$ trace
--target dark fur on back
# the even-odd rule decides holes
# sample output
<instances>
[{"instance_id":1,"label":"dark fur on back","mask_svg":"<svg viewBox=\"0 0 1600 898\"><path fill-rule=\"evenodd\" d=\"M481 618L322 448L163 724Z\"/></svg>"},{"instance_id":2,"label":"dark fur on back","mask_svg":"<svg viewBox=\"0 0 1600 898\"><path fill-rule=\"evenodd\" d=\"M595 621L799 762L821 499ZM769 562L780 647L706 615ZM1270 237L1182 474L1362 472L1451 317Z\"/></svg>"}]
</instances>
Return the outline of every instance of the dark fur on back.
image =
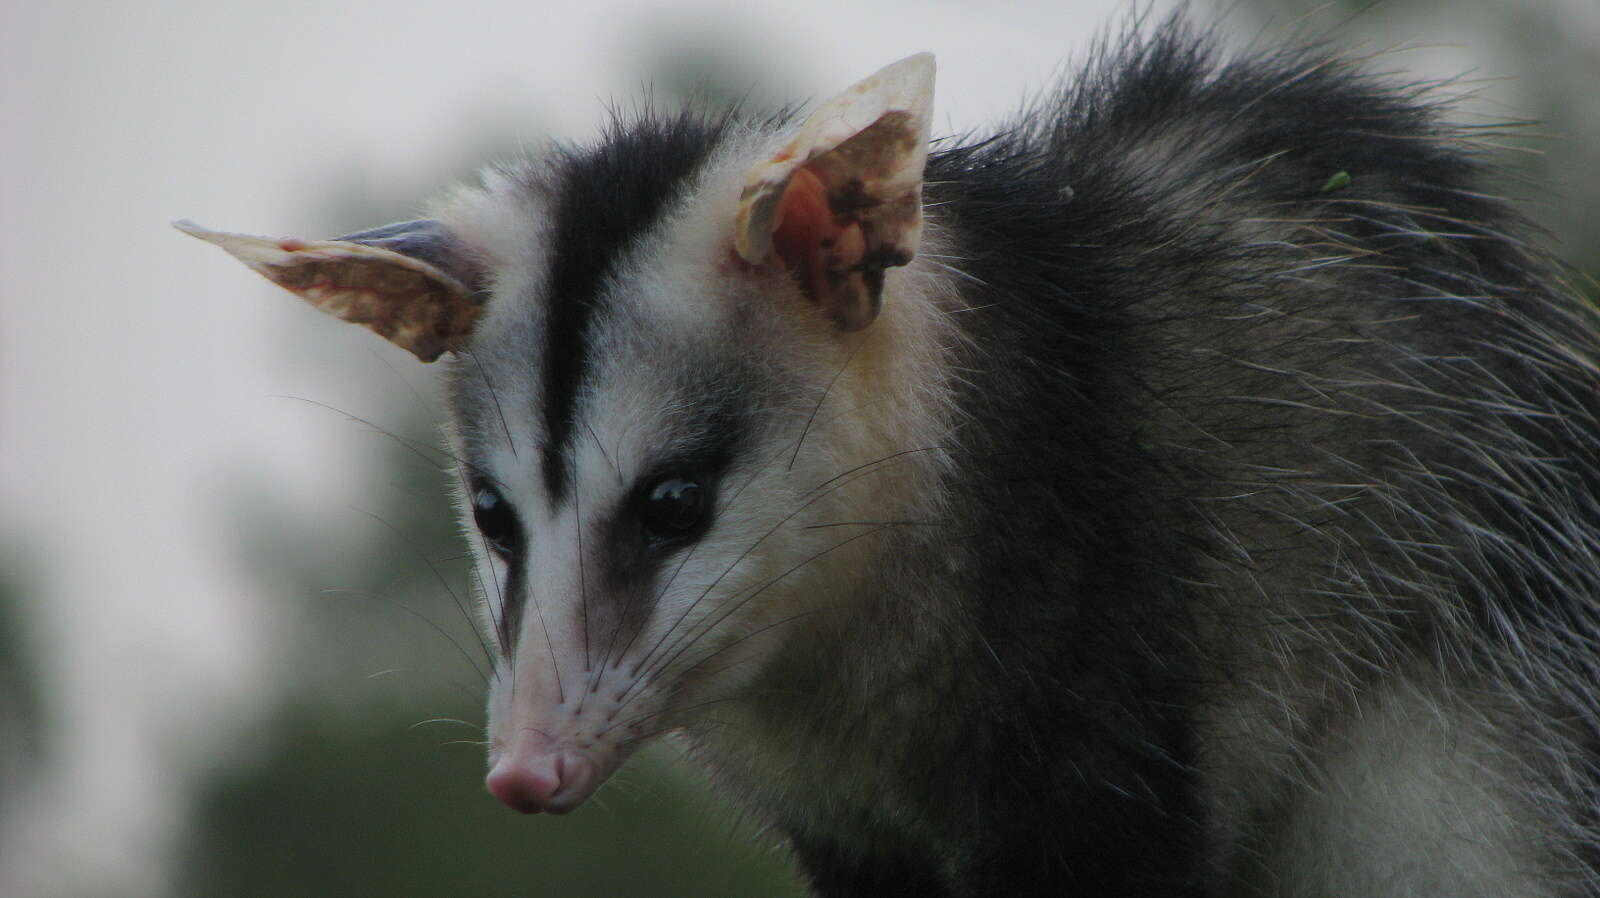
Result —
<instances>
[{"instance_id":1,"label":"dark fur on back","mask_svg":"<svg viewBox=\"0 0 1600 898\"><path fill-rule=\"evenodd\" d=\"M930 229L956 256L940 259L962 292L959 322L970 334L952 489L959 528L927 551L961 547L961 576L984 651L955 659L967 697L930 735L929 758L905 767L945 828L934 844L857 843L796 823L791 834L819 892L829 895L1218 895L1254 880L1282 849L1273 823L1343 737L1342 722L1395 679L1450 683L1448 697L1474 709L1527 789L1543 840L1528 861L1578 894L1596 893L1597 594L1596 335L1591 312L1556 289L1553 270L1517 238L1523 226L1487 189L1475 147L1442 123L1425 89L1392 85L1315 49L1228 60L1179 21L1102 51L1084 73L996 138L936 152L927 170Z\"/></svg>"}]
</instances>

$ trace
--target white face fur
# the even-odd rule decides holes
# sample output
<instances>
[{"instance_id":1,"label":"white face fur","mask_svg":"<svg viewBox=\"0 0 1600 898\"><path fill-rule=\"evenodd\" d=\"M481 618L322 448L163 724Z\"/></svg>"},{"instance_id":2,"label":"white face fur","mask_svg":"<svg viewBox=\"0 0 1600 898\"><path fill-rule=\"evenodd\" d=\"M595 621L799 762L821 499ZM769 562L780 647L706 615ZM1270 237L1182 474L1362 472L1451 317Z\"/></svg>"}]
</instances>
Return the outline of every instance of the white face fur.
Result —
<instances>
[{"instance_id":1,"label":"white face fur","mask_svg":"<svg viewBox=\"0 0 1600 898\"><path fill-rule=\"evenodd\" d=\"M565 811L581 803L641 739L668 729L713 723L723 710L762 691L760 679L866 593L882 534L936 508L933 469L945 426L939 357L951 340L920 265L908 268L922 240L921 185L931 110L933 60L924 54L889 66L824 104L787 138L740 125L649 119L630 135L622 125L603 146L492 173L481 190L462 190L439 205L435 219L395 225L333 241L274 240L180 225L337 317L366 325L427 361L452 351L454 439L489 630L501 653L490 689L490 791L519 810Z\"/></svg>"},{"instance_id":2,"label":"white face fur","mask_svg":"<svg viewBox=\"0 0 1600 898\"><path fill-rule=\"evenodd\" d=\"M455 368L458 454L469 462L463 504L478 552L489 628L504 649L489 700L491 792L520 809L564 811L581 802L642 738L674 728L710 724L771 686L760 680L788 652L819 651L810 638L859 599L861 567L873 563L873 545L890 523L929 515L932 458L941 425L911 408L929 389L939 314L905 299L869 329L843 333L782 269L753 268L730 252L743 175L755 141L734 138L651 228L614 260L584 335L584 370L571 405L561 490L554 494L541 468L552 437L535 410L551 402L535 359L547 339L548 234L492 254L511 261L496 276L495 298ZM509 203L540 218L527 189L543 175L526 172L497 185L506 192L463 195L440 216L459 233L485 233ZM516 519L509 551L494 551L495 514ZM910 270L892 272L892 283L926 276Z\"/></svg>"},{"instance_id":3,"label":"white face fur","mask_svg":"<svg viewBox=\"0 0 1600 898\"><path fill-rule=\"evenodd\" d=\"M812 452L792 470L778 454L802 409L799 391L752 343L772 345L771 322L738 315L735 286L715 270L724 260L682 243L720 210L689 208L620 263L585 337L587 353L561 463L567 472L557 496L541 470L550 439L539 416L525 413L548 403L537 366L510 362L533 357L544 336L525 321L526 307L491 310L455 374L461 391L460 450L474 465L465 502L469 517L489 489L517 520L510 552L479 552L490 624L507 651L490 691L491 769L527 769L552 752L583 773L577 790L522 803L561 810L611 771L639 736L682 723L675 710L733 695L757 666L743 662L770 641L754 633L800 611L803 598L779 580L774 559L792 557L792 535L778 525L817 462ZM506 773L511 781L496 794L538 789Z\"/></svg>"}]
</instances>

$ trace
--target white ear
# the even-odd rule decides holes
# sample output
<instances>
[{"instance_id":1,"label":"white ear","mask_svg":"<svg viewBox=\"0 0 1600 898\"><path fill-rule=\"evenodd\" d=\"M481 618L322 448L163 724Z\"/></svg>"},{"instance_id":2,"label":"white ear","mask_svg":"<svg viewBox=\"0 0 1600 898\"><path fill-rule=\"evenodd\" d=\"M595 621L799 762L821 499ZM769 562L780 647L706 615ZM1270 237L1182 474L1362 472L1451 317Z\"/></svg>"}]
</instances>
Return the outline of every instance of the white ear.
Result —
<instances>
[{"instance_id":1,"label":"white ear","mask_svg":"<svg viewBox=\"0 0 1600 898\"><path fill-rule=\"evenodd\" d=\"M407 222L330 241L278 239L209 230L186 220L174 223L179 230L224 249L244 264L328 314L367 327L426 362L460 346L470 334L483 307L482 297L459 278L470 274L449 245L449 236L433 221ZM457 269L453 274L441 269L442 264Z\"/></svg>"},{"instance_id":2,"label":"white ear","mask_svg":"<svg viewBox=\"0 0 1600 898\"><path fill-rule=\"evenodd\" d=\"M921 190L929 136L935 67L933 55L923 52L883 68L821 106L777 154L752 168L746 181L735 226L735 249L749 264L766 265L774 250L824 312L847 331L864 328L877 316L885 268L909 263L918 249L921 232Z\"/></svg>"}]
</instances>

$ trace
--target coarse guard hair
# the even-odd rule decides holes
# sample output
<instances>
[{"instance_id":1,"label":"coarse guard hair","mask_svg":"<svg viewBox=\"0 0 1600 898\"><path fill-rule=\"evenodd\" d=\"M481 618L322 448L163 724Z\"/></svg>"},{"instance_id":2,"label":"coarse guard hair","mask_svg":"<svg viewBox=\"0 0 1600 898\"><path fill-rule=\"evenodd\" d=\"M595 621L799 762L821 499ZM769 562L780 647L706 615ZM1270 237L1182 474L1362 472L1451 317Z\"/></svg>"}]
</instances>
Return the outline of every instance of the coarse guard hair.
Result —
<instances>
[{"instance_id":1,"label":"coarse guard hair","mask_svg":"<svg viewBox=\"0 0 1600 898\"><path fill-rule=\"evenodd\" d=\"M565 812L583 803L643 740L672 733L717 783L788 844L817 895L1600 896L1600 557L1596 321L1506 202L1492 197L1478 139L1445 123L1434 88L1380 76L1321 47L1228 55L1179 17L1103 41L1086 67L992 136L929 142L934 61L922 54L889 66L801 117L646 113L614 122L597 145L556 147L441 201L433 217L328 241L272 240L184 226L309 300L430 360L448 354L456 474L498 658L489 698L490 792L516 810Z\"/></svg>"}]
</instances>

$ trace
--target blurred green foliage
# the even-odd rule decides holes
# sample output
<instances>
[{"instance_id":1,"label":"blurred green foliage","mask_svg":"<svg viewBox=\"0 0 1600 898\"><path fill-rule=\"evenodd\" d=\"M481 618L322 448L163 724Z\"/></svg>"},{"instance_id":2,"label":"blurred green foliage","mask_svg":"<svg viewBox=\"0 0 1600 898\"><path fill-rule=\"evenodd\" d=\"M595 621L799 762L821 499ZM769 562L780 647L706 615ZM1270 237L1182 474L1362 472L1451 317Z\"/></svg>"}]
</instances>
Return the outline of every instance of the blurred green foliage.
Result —
<instances>
[{"instance_id":1,"label":"blurred green foliage","mask_svg":"<svg viewBox=\"0 0 1600 898\"><path fill-rule=\"evenodd\" d=\"M733 832L725 814L689 797L689 788L659 752L635 759L587 805L570 815L521 817L499 805L481 789L483 754L476 745L446 744L454 732L473 740L473 731L441 724L411 727L403 713L373 714L307 703L286 707L263 733L265 758L221 777L208 789L194 823L200 835L177 892L191 898L280 898L284 896L560 896L574 898L629 896L799 896L783 856Z\"/></svg>"},{"instance_id":2,"label":"blurred green foliage","mask_svg":"<svg viewBox=\"0 0 1600 898\"><path fill-rule=\"evenodd\" d=\"M43 699L40 693L29 622L24 616L27 585L31 579L20 563L7 556L0 560L0 804L4 803L11 786L38 760L46 748Z\"/></svg>"}]
</instances>

